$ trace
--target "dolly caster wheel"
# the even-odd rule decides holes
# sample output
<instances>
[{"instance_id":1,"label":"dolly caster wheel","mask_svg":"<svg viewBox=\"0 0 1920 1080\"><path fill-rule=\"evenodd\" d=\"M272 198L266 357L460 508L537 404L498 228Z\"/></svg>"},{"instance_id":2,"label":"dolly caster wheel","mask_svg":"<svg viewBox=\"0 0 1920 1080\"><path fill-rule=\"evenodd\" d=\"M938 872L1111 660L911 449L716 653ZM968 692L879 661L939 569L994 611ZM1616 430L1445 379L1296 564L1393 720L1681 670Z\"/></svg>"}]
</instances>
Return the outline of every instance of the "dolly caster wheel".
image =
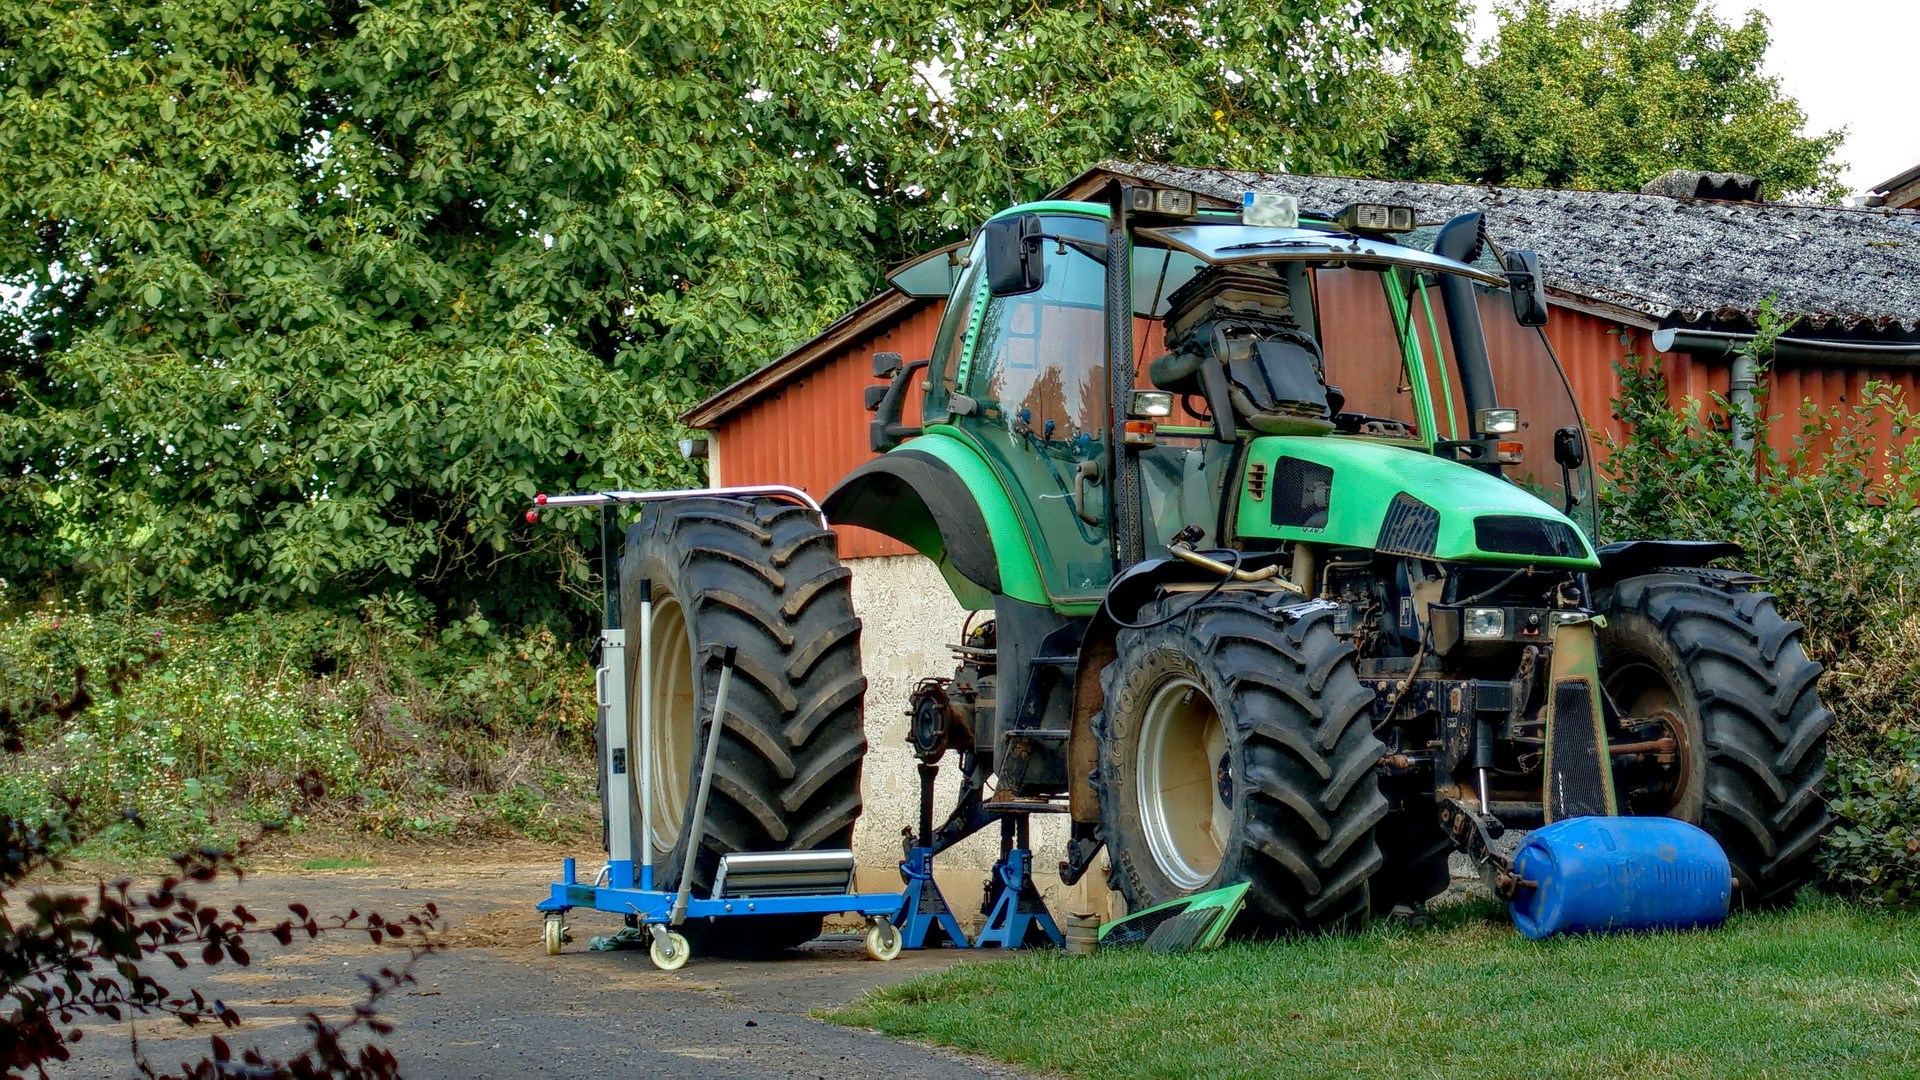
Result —
<instances>
[{"instance_id":1,"label":"dolly caster wheel","mask_svg":"<svg viewBox=\"0 0 1920 1080\"><path fill-rule=\"evenodd\" d=\"M563 918L559 913L546 915L543 925L543 942L547 955L553 956L561 953L564 945L571 940L565 929Z\"/></svg>"},{"instance_id":2,"label":"dolly caster wheel","mask_svg":"<svg viewBox=\"0 0 1920 1080\"><path fill-rule=\"evenodd\" d=\"M652 942L649 949L649 955L656 968L662 971L676 971L686 964L691 954L690 945L685 937L671 930L655 928L652 934Z\"/></svg>"},{"instance_id":3,"label":"dolly caster wheel","mask_svg":"<svg viewBox=\"0 0 1920 1080\"><path fill-rule=\"evenodd\" d=\"M890 961L899 955L903 947L902 937L898 929L884 916L877 916L870 919L865 941L865 947L868 955L873 959L879 961Z\"/></svg>"}]
</instances>

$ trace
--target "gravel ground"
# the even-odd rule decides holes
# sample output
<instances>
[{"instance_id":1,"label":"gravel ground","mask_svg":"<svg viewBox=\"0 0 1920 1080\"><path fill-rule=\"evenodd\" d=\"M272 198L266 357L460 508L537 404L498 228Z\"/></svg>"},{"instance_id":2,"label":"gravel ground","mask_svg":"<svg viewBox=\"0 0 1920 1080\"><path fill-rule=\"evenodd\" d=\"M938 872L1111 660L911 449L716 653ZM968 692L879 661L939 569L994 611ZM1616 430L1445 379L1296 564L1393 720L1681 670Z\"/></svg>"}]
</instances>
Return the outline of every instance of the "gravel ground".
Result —
<instances>
[{"instance_id":1,"label":"gravel ground","mask_svg":"<svg viewBox=\"0 0 1920 1080\"><path fill-rule=\"evenodd\" d=\"M659 973L640 952L593 953L584 948L588 936L618 930L618 916L575 911L573 944L558 958L544 954L535 905L557 868L558 859L533 865L471 865L406 874L395 870L268 872L202 889L198 896L224 907L241 901L265 921L296 899L320 914L375 910L393 917L435 902L447 919L447 949L421 960L417 982L383 1004L382 1015L397 1026L387 1041L413 1080L556 1075L578 1078L966 1078L1019 1076L1005 1067L812 1019L809 1012L846 1003L871 988L980 958L955 950L910 952L887 964L869 961L856 934L829 935L799 950L764 961L694 959L677 973ZM374 946L359 934L279 950L263 935L255 941L253 966L200 969L161 980L177 991L192 985L231 1004L247 1022L226 1036L237 1049L252 1045L280 1055L299 1042L301 1016L347 1017L363 992L357 975L404 959L392 946ZM53 1072L58 1077L132 1077L128 1024L90 1026L74 1060ZM167 1068L205 1052L205 1036L169 1022L141 1022L140 1043L156 1066Z\"/></svg>"}]
</instances>

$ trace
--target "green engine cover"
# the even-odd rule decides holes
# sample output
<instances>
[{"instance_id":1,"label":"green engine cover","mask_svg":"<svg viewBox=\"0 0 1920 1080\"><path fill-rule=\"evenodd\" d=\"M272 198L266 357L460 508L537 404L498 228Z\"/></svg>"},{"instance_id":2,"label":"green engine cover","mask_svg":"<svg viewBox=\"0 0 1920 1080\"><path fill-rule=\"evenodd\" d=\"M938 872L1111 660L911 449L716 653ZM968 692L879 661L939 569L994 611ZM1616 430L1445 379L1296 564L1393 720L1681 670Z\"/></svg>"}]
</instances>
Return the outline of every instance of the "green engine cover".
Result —
<instances>
[{"instance_id":1,"label":"green engine cover","mask_svg":"<svg viewBox=\"0 0 1920 1080\"><path fill-rule=\"evenodd\" d=\"M1598 567L1590 541L1566 515L1522 488L1497 476L1411 448L1329 436L1270 436L1253 439L1241 474L1236 524L1238 536L1315 542L1438 560L1590 568Z\"/></svg>"}]
</instances>

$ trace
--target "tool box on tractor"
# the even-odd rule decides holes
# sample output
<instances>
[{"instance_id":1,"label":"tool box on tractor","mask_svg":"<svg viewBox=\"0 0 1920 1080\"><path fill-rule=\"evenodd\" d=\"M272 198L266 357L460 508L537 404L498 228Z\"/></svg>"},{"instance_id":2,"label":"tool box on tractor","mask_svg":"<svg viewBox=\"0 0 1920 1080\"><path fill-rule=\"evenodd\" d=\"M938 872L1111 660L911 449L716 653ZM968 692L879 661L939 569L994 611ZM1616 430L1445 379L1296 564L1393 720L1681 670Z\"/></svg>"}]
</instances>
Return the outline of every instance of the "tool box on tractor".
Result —
<instances>
[{"instance_id":1,"label":"tool box on tractor","mask_svg":"<svg viewBox=\"0 0 1920 1080\"><path fill-rule=\"evenodd\" d=\"M931 859L980 828L1058 812L1071 822L1059 876L1072 884L1105 857L1108 881L1132 912L1244 883L1241 933L1349 928L1391 908L1416 908L1448 886L1450 853L1467 853L1529 932L1710 924L1728 907L1785 904L1808 879L1828 816L1820 793L1830 715L1816 697L1817 668L1756 578L1711 565L1739 549L1687 538L1630 538L1598 547L1588 435L1545 335L1546 287L1533 252L1494 250L1476 213L1422 225L1416 207L1356 205L1314 217L1285 197L1249 194L1241 207L1211 206L1190 192L1114 183L1098 201L1034 203L1000 212L950 256L946 308L929 358L875 355L870 460L823 500L827 520L895 536L932 560L964 609L956 671L927 673L911 695L911 735L926 784L947 761L960 772L960 797L941 821L927 807L906 868L910 887L931 896ZM649 504L627 534L621 582L651 581L655 608L657 812L649 841L664 858L684 840L693 711L714 686L702 643L738 642L742 682L761 720L725 732L710 849L691 861L695 892L708 888L722 851L844 847L859 804L862 681L847 576L817 518L774 501L692 498ZM1492 843L1508 829L1537 830L1511 862ZM901 423L907 394L921 395L921 426ZM905 292L927 277L913 263L893 276ZM780 941L812 928L768 924Z\"/></svg>"}]
</instances>

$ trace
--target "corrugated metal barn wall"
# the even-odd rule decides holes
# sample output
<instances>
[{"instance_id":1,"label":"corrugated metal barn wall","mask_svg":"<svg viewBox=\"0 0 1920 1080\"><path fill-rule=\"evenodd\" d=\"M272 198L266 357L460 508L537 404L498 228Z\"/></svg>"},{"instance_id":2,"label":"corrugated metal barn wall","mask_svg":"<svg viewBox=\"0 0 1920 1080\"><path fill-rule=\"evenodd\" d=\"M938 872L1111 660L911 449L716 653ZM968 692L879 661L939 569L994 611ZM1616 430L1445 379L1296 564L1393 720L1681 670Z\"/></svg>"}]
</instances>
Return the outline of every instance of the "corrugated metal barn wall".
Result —
<instances>
[{"instance_id":1,"label":"corrugated metal barn wall","mask_svg":"<svg viewBox=\"0 0 1920 1080\"><path fill-rule=\"evenodd\" d=\"M944 303L936 300L901 319L880 327L798 379L727 417L713 433L719 475L714 482L732 485L775 483L795 485L820 500L842 476L872 457L869 447L868 423L872 416L863 410L863 388L879 381L872 377L871 354L881 351L896 351L909 361L930 356ZM837 528L842 559L911 553L910 547L867 529L843 526ZM903 423L914 424L919 421L919 394L909 394Z\"/></svg>"},{"instance_id":2,"label":"corrugated metal barn wall","mask_svg":"<svg viewBox=\"0 0 1920 1080\"><path fill-rule=\"evenodd\" d=\"M871 416L862 410L863 389L872 383L870 356L877 351L897 351L910 361L930 355L943 304L934 301L875 329L796 380L726 417L714 431L714 482L729 484L787 483L822 498L840 478L869 458L867 424ZM1655 354L1646 332L1581 311L1556 306L1545 332L1567 375L1583 418L1598 444L1603 434L1619 439L1624 433L1611 404L1620 391L1615 365L1630 356L1661 360L1674 404L1729 390L1729 370L1724 362L1697 360L1685 354ZM1821 367L1796 365L1771 372L1770 413L1786 415L1770 431L1770 442L1783 454L1790 454L1800 427L1796 416L1803 400L1822 410L1858 404L1867 383L1875 380L1900 387L1912 398L1920 393L1920 371L1885 367ZM865 529L840 527L841 557L854 558L910 553L903 544ZM918 394L909 395L905 423L918 423ZM1157 333L1142 343L1142 358L1151 358L1158 346ZM1887 436L1887 421L1875 424L1875 434Z\"/></svg>"}]
</instances>

